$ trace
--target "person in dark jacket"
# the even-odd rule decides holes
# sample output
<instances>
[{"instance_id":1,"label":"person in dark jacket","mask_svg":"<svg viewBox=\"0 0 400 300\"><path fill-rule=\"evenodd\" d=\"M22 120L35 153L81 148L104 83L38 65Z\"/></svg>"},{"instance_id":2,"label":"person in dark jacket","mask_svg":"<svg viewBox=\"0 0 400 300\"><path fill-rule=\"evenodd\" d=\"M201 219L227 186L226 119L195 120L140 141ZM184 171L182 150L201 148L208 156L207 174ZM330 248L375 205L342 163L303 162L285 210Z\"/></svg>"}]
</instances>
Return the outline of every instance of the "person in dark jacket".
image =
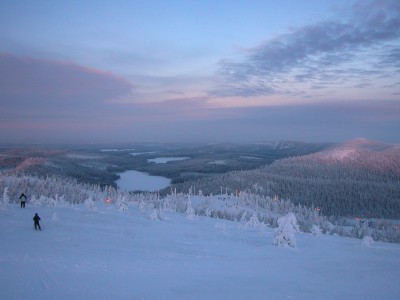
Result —
<instances>
[{"instance_id":1,"label":"person in dark jacket","mask_svg":"<svg viewBox=\"0 0 400 300\"><path fill-rule=\"evenodd\" d=\"M34 218L33 216L35 230L37 230L38 227L39 229L40 230L41 230L41 226L40 226L39 222L41 219L36 212Z\"/></svg>"},{"instance_id":2,"label":"person in dark jacket","mask_svg":"<svg viewBox=\"0 0 400 300\"><path fill-rule=\"evenodd\" d=\"M19 198L20 202L21 208L25 208L25 206L26 198L27 198L25 194L23 193L22 193Z\"/></svg>"}]
</instances>

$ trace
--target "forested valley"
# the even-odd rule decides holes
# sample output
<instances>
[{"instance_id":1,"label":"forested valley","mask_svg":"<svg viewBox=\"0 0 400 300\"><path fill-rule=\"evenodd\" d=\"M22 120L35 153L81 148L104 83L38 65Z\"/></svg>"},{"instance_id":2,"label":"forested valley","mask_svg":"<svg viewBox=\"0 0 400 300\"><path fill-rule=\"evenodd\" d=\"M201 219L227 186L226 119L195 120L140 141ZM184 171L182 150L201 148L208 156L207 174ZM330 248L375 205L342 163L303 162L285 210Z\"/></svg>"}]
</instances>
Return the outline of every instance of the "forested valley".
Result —
<instances>
[{"instance_id":1,"label":"forested valley","mask_svg":"<svg viewBox=\"0 0 400 300\"><path fill-rule=\"evenodd\" d=\"M274 226L278 216L286 212L294 212L299 218L302 230L309 231L315 223L326 232L359 237L366 231L374 229L374 238L387 241L398 241L400 210L400 146L358 139L339 145L282 142L278 143L238 146L232 145L184 146L171 146L165 147L150 145L131 148L107 149L102 147L80 148L28 148L4 149L0 155L0 190L3 201L8 198L15 203L20 192L27 192L32 203L50 205L66 202L72 204L85 202L91 194L99 201L109 198L115 201L123 196L137 202L144 199L155 209L174 195L180 204L177 210L184 211L189 197L199 196L210 205L218 197L242 202L257 211L261 222ZM167 176L172 179L172 185L165 189L151 193L119 191L115 184L119 172L134 169L156 175ZM162 164L150 163L152 159L161 156L168 157L185 156L189 159ZM243 211L234 215L224 211L214 211L212 216L220 218L239 219L243 218ZM206 209L203 205L196 208L198 214L207 215ZM258 208L265 210L262 215Z\"/></svg>"}]
</instances>

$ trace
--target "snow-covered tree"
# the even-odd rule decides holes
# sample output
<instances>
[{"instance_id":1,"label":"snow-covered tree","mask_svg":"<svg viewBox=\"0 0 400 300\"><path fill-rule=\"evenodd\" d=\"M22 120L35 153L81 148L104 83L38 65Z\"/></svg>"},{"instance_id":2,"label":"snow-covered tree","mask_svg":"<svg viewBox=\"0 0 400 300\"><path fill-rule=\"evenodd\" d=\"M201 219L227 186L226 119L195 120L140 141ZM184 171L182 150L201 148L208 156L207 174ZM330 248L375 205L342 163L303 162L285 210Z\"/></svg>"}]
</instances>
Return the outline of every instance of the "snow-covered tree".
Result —
<instances>
[{"instance_id":1,"label":"snow-covered tree","mask_svg":"<svg viewBox=\"0 0 400 300\"><path fill-rule=\"evenodd\" d=\"M374 244L374 241L372 237L368 235L364 236L361 242L361 245L369 247L367 246L370 246Z\"/></svg>"},{"instance_id":2,"label":"snow-covered tree","mask_svg":"<svg viewBox=\"0 0 400 300\"><path fill-rule=\"evenodd\" d=\"M142 215L145 211L146 209L146 207L145 203L142 197L139 204L139 210Z\"/></svg>"},{"instance_id":3,"label":"snow-covered tree","mask_svg":"<svg viewBox=\"0 0 400 300\"><path fill-rule=\"evenodd\" d=\"M208 206L205 211L205 215L206 217L210 217L212 215L212 211Z\"/></svg>"},{"instance_id":4,"label":"snow-covered tree","mask_svg":"<svg viewBox=\"0 0 400 300\"><path fill-rule=\"evenodd\" d=\"M279 218L277 222L279 227L275 229L275 235L274 240L272 244L280 247L284 247L288 246L294 248L296 248L296 244L295 233L299 231L299 226L297 225L297 221L296 216L292 213L288 213L288 214Z\"/></svg>"},{"instance_id":5,"label":"snow-covered tree","mask_svg":"<svg viewBox=\"0 0 400 300\"><path fill-rule=\"evenodd\" d=\"M96 211L97 209L95 201L94 202L91 196L89 196L84 202L84 203L86 207L89 211Z\"/></svg>"},{"instance_id":6,"label":"snow-covered tree","mask_svg":"<svg viewBox=\"0 0 400 300\"><path fill-rule=\"evenodd\" d=\"M33 194L30 198L30 199L29 201L31 205L35 206L34 202L35 204L37 200L37 199L36 195Z\"/></svg>"},{"instance_id":7,"label":"snow-covered tree","mask_svg":"<svg viewBox=\"0 0 400 300\"><path fill-rule=\"evenodd\" d=\"M8 191L8 187L5 187L4 190L2 200L4 206L7 206L9 203L10 197L9 199Z\"/></svg>"},{"instance_id":8,"label":"snow-covered tree","mask_svg":"<svg viewBox=\"0 0 400 300\"><path fill-rule=\"evenodd\" d=\"M369 233L368 222L365 220L358 220L358 221L355 226L352 230L353 237L354 236L358 238L362 238L367 235L369 235Z\"/></svg>"},{"instance_id":9,"label":"snow-covered tree","mask_svg":"<svg viewBox=\"0 0 400 300\"><path fill-rule=\"evenodd\" d=\"M47 206L54 207L63 207L67 206L67 203L65 201L65 197L63 194L60 198L57 193L53 199L52 197L47 199Z\"/></svg>"},{"instance_id":10,"label":"snow-covered tree","mask_svg":"<svg viewBox=\"0 0 400 300\"><path fill-rule=\"evenodd\" d=\"M52 207L57 207L58 201L58 196L57 194L55 198L50 198L46 199L48 200L47 202L47 206Z\"/></svg>"},{"instance_id":11,"label":"snow-covered tree","mask_svg":"<svg viewBox=\"0 0 400 300\"><path fill-rule=\"evenodd\" d=\"M311 229L311 233L315 236L320 237L322 233L321 228L317 225L313 225Z\"/></svg>"},{"instance_id":12,"label":"snow-covered tree","mask_svg":"<svg viewBox=\"0 0 400 300\"><path fill-rule=\"evenodd\" d=\"M41 194L39 198L37 198L37 197L33 195L31 198L30 202L32 206L36 206L37 207L42 206L46 206L47 202L48 202L48 198L46 196L42 195Z\"/></svg>"},{"instance_id":13,"label":"snow-covered tree","mask_svg":"<svg viewBox=\"0 0 400 300\"><path fill-rule=\"evenodd\" d=\"M160 209L154 208L152 212L151 212L149 216L150 216L150 219L154 221L158 220L162 220L164 219L161 213Z\"/></svg>"},{"instance_id":14,"label":"snow-covered tree","mask_svg":"<svg viewBox=\"0 0 400 300\"><path fill-rule=\"evenodd\" d=\"M250 219L245 224L246 227L258 227L260 226L260 222L258 218L256 211L255 213L253 213Z\"/></svg>"},{"instance_id":15,"label":"snow-covered tree","mask_svg":"<svg viewBox=\"0 0 400 300\"><path fill-rule=\"evenodd\" d=\"M124 195L120 195L117 200L117 206L119 211L128 211L128 207L127 203L126 198Z\"/></svg>"},{"instance_id":16,"label":"snow-covered tree","mask_svg":"<svg viewBox=\"0 0 400 300\"><path fill-rule=\"evenodd\" d=\"M244 211L241 216L240 221L240 222L245 223L247 219L247 213L248 215L247 211Z\"/></svg>"},{"instance_id":17,"label":"snow-covered tree","mask_svg":"<svg viewBox=\"0 0 400 300\"><path fill-rule=\"evenodd\" d=\"M196 217L194 208L192 206L190 196L188 199L186 211L185 212L186 218L193 220Z\"/></svg>"}]
</instances>

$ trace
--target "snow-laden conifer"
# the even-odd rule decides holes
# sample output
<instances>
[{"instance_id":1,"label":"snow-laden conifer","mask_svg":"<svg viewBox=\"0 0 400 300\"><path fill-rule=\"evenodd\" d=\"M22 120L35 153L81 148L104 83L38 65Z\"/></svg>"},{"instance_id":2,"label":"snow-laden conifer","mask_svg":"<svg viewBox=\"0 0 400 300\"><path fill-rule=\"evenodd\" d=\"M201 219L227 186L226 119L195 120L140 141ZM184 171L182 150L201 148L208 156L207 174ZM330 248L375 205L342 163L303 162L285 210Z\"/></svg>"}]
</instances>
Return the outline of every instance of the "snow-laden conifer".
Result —
<instances>
[{"instance_id":1,"label":"snow-laden conifer","mask_svg":"<svg viewBox=\"0 0 400 300\"><path fill-rule=\"evenodd\" d=\"M247 216L248 212L246 211L245 210L241 216L240 221L240 222L245 223L247 219Z\"/></svg>"},{"instance_id":2,"label":"snow-laden conifer","mask_svg":"<svg viewBox=\"0 0 400 300\"><path fill-rule=\"evenodd\" d=\"M195 216L196 218L194 207L193 209L190 197L188 198L187 207L185 213L187 219L191 219L191 220L195 219Z\"/></svg>"},{"instance_id":3,"label":"snow-laden conifer","mask_svg":"<svg viewBox=\"0 0 400 300\"><path fill-rule=\"evenodd\" d=\"M144 201L142 197L139 204L139 209L140 213L144 214L143 213L145 212L146 208L145 202Z\"/></svg>"},{"instance_id":4,"label":"snow-laden conifer","mask_svg":"<svg viewBox=\"0 0 400 300\"><path fill-rule=\"evenodd\" d=\"M315 236L320 237L322 233L321 228L317 225L313 225L311 229L311 233Z\"/></svg>"},{"instance_id":5,"label":"snow-laden conifer","mask_svg":"<svg viewBox=\"0 0 400 300\"><path fill-rule=\"evenodd\" d=\"M91 196L89 196L84 202L84 203L86 207L89 211L96 211L97 209L96 204L93 200Z\"/></svg>"},{"instance_id":6,"label":"snow-laden conifer","mask_svg":"<svg viewBox=\"0 0 400 300\"><path fill-rule=\"evenodd\" d=\"M275 229L275 237L273 243L273 245L281 247L285 247L290 246L288 247L296 248L296 244L295 233L299 231L299 227L297 224L297 219L293 213L288 213L288 214L279 218L277 222L279 227Z\"/></svg>"},{"instance_id":7,"label":"snow-laden conifer","mask_svg":"<svg viewBox=\"0 0 400 300\"><path fill-rule=\"evenodd\" d=\"M155 221L159 220L163 220L164 219L160 210L161 209L154 208L150 214L149 215L151 220Z\"/></svg>"},{"instance_id":8,"label":"snow-laden conifer","mask_svg":"<svg viewBox=\"0 0 400 300\"><path fill-rule=\"evenodd\" d=\"M372 237L368 235L364 236L361 242L361 245L368 247L373 245L374 243L374 241Z\"/></svg>"},{"instance_id":9,"label":"snow-laden conifer","mask_svg":"<svg viewBox=\"0 0 400 300\"><path fill-rule=\"evenodd\" d=\"M128 207L127 203L126 198L124 195L120 195L117 200L117 206L119 211L128 211Z\"/></svg>"},{"instance_id":10,"label":"snow-laden conifer","mask_svg":"<svg viewBox=\"0 0 400 300\"><path fill-rule=\"evenodd\" d=\"M2 201L4 206L7 206L9 203L10 199L8 193L8 187L5 187L3 193Z\"/></svg>"},{"instance_id":11,"label":"snow-laden conifer","mask_svg":"<svg viewBox=\"0 0 400 300\"><path fill-rule=\"evenodd\" d=\"M205 211L205 215L207 218L211 216L212 215L212 211L208 206Z\"/></svg>"},{"instance_id":12,"label":"snow-laden conifer","mask_svg":"<svg viewBox=\"0 0 400 300\"><path fill-rule=\"evenodd\" d=\"M48 198L46 196L42 195L38 198L37 197L33 195L31 198L30 202L32 206L38 207L45 206L48 204Z\"/></svg>"},{"instance_id":13,"label":"snow-laden conifer","mask_svg":"<svg viewBox=\"0 0 400 300\"><path fill-rule=\"evenodd\" d=\"M258 218L256 211L255 214L254 212L248 222L245 223L246 227L258 227L260 226L260 222Z\"/></svg>"}]
</instances>

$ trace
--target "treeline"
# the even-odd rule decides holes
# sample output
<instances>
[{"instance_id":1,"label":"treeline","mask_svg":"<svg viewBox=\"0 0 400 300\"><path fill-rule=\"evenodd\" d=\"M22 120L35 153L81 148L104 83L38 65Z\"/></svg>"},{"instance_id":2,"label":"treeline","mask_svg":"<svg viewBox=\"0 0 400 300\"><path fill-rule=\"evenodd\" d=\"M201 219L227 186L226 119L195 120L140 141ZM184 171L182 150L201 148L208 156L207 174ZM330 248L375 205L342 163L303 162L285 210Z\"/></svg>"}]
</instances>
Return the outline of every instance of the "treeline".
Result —
<instances>
[{"instance_id":1,"label":"treeline","mask_svg":"<svg viewBox=\"0 0 400 300\"><path fill-rule=\"evenodd\" d=\"M97 185L81 184L74 180L65 178L51 177L42 178L26 176L0 176L0 206L5 206L18 202L18 198L22 190L28 197L28 205L43 206L68 206L83 203L88 201L101 202L105 201L118 204L120 202L137 204L142 212L160 216L166 211L186 212L189 206L193 208L195 215L200 215L240 222L244 226L267 226L276 227L278 218L290 212L295 214L302 232L312 232L312 228L316 226L325 234L337 234L343 236L362 238L367 235L372 236L374 240L400 243L400 225L388 220L368 220L362 219L330 218L323 216L317 207L309 208L303 205L295 204L291 201L242 191L235 195L224 194L216 196L204 196L201 190L191 187L187 193L178 193L173 190L167 195L161 196L157 193L128 193L120 191L112 187L101 187Z\"/></svg>"},{"instance_id":2,"label":"treeline","mask_svg":"<svg viewBox=\"0 0 400 300\"><path fill-rule=\"evenodd\" d=\"M76 179L64 178L54 176L44 177L43 178L32 176L14 176L2 175L0 178L0 191L4 191L7 187L8 196L11 203L18 202L19 197L22 192L26 194L29 197L39 198L41 195L49 198L54 197L57 195L66 197L68 202L72 204L82 203L91 194L98 193L102 190L99 186L95 185L84 184L78 183Z\"/></svg>"}]
</instances>

